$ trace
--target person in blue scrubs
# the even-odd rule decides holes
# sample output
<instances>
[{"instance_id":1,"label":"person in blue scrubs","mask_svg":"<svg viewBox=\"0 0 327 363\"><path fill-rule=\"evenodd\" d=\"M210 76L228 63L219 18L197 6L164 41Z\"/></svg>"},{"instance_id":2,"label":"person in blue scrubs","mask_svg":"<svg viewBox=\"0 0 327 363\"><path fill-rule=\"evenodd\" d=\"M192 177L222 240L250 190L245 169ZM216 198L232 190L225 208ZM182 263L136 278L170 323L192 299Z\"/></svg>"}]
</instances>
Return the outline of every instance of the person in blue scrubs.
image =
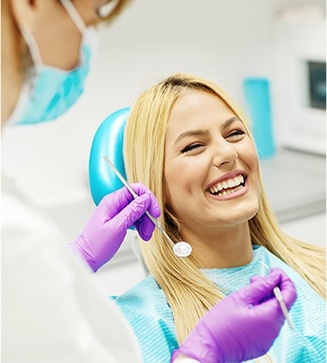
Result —
<instances>
[{"instance_id":1,"label":"person in blue scrubs","mask_svg":"<svg viewBox=\"0 0 327 363\"><path fill-rule=\"evenodd\" d=\"M159 231L155 231L149 243L140 243L145 262L151 275L115 300L123 311L133 327L142 347L144 362L167 362L172 351L185 344L196 344L196 340L190 341L187 337L199 321L218 301L227 302L235 291L245 286L253 276L265 276L270 269L279 268L286 272L296 286L297 298L289 313L294 325L294 330L285 323L269 351L256 361L281 363L304 362L321 363L326 362L325 248L299 241L283 233L279 226L265 194L256 148L245 117L239 107L214 83L196 76L185 74L176 74L151 87L140 96L132 107L125 130L124 147L124 158L127 178L130 183L139 181L153 191L163 211L159 220L173 241L187 241L192 247L193 251L190 257L181 259L175 256L170 245ZM224 325L229 318L228 314L217 319L215 323ZM226 340L222 337L221 343L234 344L234 339L226 334ZM243 330L244 326L240 321L238 329ZM267 329L273 321L266 320Z\"/></svg>"}]
</instances>

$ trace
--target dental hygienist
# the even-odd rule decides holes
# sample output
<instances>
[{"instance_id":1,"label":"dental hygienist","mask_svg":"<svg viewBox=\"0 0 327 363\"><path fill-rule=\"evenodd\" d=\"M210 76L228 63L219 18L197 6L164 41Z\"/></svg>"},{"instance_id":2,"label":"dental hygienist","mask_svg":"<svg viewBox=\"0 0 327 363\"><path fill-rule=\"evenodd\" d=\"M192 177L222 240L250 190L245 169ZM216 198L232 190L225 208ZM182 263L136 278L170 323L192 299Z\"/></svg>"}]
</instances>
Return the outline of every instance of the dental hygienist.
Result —
<instances>
[{"instance_id":1,"label":"dental hygienist","mask_svg":"<svg viewBox=\"0 0 327 363\"><path fill-rule=\"evenodd\" d=\"M88 265L95 271L115 254L132 223L144 241L150 239L154 228L152 222L146 217L141 218L147 209L155 218L160 215L158 204L152 193L141 184L133 185L139 197L134 200L125 188L105 197L78 238L71 246L78 254L74 253L55 225L15 187L15 183L2 175L2 341L2 363L99 362L142 362L140 349L131 329L114 303L102 296L95 281L91 279ZM102 0L3 0L1 4L2 38L2 130L9 126L34 124L57 118L73 105L83 91L83 85L91 64L96 33L94 26L100 22L109 22L117 16L126 5L127 0L117 0L108 16L102 17L101 7L107 2ZM224 304L217 304L199 324L176 356L187 362L194 351L206 352L207 356L215 357L218 351L226 357L235 356L250 358L261 354L268 349L278 334L284 320L274 299L269 299L261 303L263 297L271 296L272 289L278 284L283 291L288 308L293 304L296 294L292 283L282 273L274 272L264 278L255 280L247 287L227 297ZM227 313L232 316L237 311L238 319L223 327L215 326L215 317ZM233 336L234 343L224 347L220 346L219 335L227 332ZM251 317L248 313L248 301L259 307ZM266 325L265 317L276 316L274 323ZM107 213L106 223L101 219L102 213ZM89 264L83 263L76 256L82 256ZM250 344L255 336L256 344ZM201 362L210 362L205 357Z\"/></svg>"}]
</instances>

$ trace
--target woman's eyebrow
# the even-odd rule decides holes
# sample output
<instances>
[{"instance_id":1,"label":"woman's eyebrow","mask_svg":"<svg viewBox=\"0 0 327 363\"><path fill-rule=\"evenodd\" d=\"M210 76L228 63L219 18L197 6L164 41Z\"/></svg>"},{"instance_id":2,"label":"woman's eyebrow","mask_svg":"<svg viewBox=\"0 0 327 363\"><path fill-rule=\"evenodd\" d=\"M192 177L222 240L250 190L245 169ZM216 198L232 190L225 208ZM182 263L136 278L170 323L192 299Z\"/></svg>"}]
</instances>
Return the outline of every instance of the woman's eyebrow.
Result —
<instances>
[{"instance_id":1,"label":"woman's eyebrow","mask_svg":"<svg viewBox=\"0 0 327 363\"><path fill-rule=\"evenodd\" d=\"M221 126L222 131L224 129L225 129L230 126L233 122L237 122L238 121L242 123L242 122L238 117L234 116L230 118L225 121Z\"/></svg>"},{"instance_id":2,"label":"woman's eyebrow","mask_svg":"<svg viewBox=\"0 0 327 363\"><path fill-rule=\"evenodd\" d=\"M209 134L209 130L206 130L199 129L195 130L189 130L180 134L175 141L174 145L175 144L177 143L181 140L186 137L193 136L204 136Z\"/></svg>"}]
</instances>

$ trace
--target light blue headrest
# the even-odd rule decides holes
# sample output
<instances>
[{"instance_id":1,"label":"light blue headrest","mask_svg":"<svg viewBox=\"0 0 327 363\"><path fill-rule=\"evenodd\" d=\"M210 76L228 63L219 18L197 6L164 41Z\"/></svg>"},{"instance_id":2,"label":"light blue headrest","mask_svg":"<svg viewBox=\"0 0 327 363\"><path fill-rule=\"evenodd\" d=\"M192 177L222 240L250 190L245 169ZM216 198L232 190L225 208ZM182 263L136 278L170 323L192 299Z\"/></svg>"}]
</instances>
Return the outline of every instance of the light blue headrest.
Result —
<instances>
[{"instance_id":1,"label":"light blue headrest","mask_svg":"<svg viewBox=\"0 0 327 363\"><path fill-rule=\"evenodd\" d=\"M103 157L107 156L124 177L126 178L123 156L123 146L125 126L130 112L130 107L126 107L111 114L102 122L97 130L92 143L89 161L89 179L90 191L94 202L97 206L102 198L106 195L121 188L123 185L107 163L106 162Z\"/></svg>"}]
</instances>

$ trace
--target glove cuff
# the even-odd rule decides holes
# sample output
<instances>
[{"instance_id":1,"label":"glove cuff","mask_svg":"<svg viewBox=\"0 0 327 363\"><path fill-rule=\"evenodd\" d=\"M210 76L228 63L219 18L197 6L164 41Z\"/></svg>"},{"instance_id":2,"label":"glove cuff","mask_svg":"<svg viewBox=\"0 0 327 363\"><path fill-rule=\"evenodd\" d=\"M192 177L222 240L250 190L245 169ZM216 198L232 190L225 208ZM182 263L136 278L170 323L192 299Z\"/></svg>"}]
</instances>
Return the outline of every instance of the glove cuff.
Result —
<instances>
[{"instance_id":1,"label":"glove cuff","mask_svg":"<svg viewBox=\"0 0 327 363\"><path fill-rule=\"evenodd\" d=\"M77 241L73 241L75 242L70 242L69 245L72 250L89 265L93 272L95 272L102 266L98 266L98 265L88 253L82 248L80 246Z\"/></svg>"}]
</instances>

